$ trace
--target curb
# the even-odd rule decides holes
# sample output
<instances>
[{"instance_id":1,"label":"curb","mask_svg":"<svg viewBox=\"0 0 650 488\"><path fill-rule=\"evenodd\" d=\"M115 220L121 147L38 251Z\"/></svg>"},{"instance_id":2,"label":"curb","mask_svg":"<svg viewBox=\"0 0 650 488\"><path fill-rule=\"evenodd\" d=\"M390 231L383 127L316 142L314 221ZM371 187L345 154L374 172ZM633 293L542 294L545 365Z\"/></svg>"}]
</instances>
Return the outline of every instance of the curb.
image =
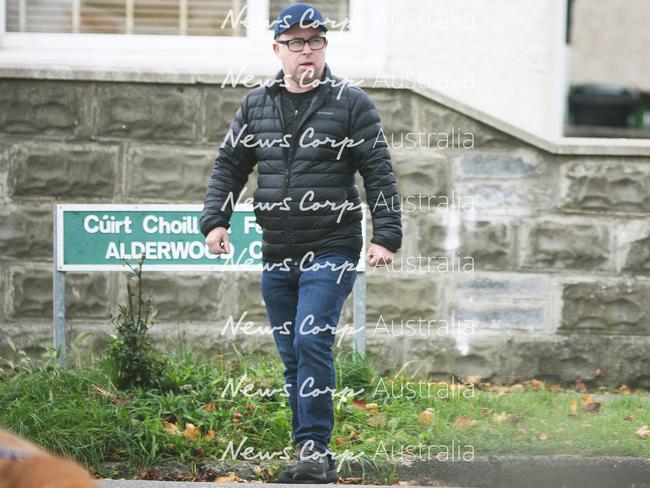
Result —
<instances>
[{"instance_id":1,"label":"curb","mask_svg":"<svg viewBox=\"0 0 650 488\"><path fill-rule=\"evenodd\" d=\"M650 488L650 459L632 457L559 455L489 455L474 457L472 461L455 460L451 461L441 461L437 459L417 459L407 462L361 463L352 461L341 468L341 477L363 478L363 484L386 485L387 473L393 474L395 480L418 486L504 488ZM196 464L196 472L202 475L199 479L211 479L233 472L245 479L255 479L255 465L244 461L208 461ZM163 480L188 480L187 475L192 469L179 463L170 463L150 468ZM123 486L115 483L123 480L103 480L103 486ZM267 463L261 462L258 466L265 467Z\"/></svg>"},{"instance_id":2,"label":"curb","mask_svg":"<svg viewBox=\"0 0 650 488\"><path fill-rule=\"evenodd\" d=\"M650 459L629 457L590 457L571 455L535 455L523 456L501 455L476 456L473 461L456 461L446 462L435 460L415 461L409 465L402 464L397 470L397 479L413 481L421 485L429 485L448 486L457 485L470 487L493 488L547 488L551 487L582 488L650 488Z\"/></svg>"}]
</instances>

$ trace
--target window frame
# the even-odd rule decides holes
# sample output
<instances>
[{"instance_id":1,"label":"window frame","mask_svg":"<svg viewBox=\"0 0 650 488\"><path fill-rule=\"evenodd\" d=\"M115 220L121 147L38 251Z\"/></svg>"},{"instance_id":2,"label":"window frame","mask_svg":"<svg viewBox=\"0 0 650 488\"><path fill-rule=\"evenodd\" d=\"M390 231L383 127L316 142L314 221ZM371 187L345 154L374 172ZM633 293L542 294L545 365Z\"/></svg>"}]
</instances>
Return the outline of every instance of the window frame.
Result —
<instances>
[{"instance_id":1,"label":"window frame","mask_svg":"<svg viewBox=\"0 0 650 488\"><path fill-rule=\"evenodd\" d=\"M279 62L272 51L273 33L269 26L269 0L247 0L248 26L245 36L192 36L136 34L49 33L28 33L6 32L6 0L0 0L0 67L29 68L33 66L72 69L130 70L222 74L234 70L258 73L269 73L278 68ZM383 71L386 63L386 38L388 34L386 19L387 0L350 0L350 30L346 32L331 28L328 32L328 62L337 65L335 71L344 71L349 76L365 76Z\"/></svg>"}]
</instances>

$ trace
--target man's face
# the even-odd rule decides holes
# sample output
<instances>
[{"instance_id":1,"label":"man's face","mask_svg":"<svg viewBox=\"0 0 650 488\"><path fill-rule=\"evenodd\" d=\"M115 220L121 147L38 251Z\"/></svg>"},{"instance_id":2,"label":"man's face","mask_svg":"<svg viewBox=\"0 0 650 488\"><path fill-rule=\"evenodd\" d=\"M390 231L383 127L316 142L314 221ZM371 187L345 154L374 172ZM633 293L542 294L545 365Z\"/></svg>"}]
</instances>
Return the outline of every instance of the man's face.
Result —
<instances>
[{"instance_id":1,"label":"man's face","mask_svg":"<svg viewBox=\"0 0 650 488\"><path fill-rule=\"evenodd\" d=\"M325 62L326 45L321 49L315 50L311 48L308 42L305 42L303 49L300 51L291 51L288 45L274 42L273 47L275 54L281 61L284 74L296 83L304 85L321 78L323 73ZM306 41L311 38L319 36L324 38L325 34L320 28L314 27L303 27L298 24L296 24L279 36L277 41L288 41L301 38Z\"/></svg>"}]
</instances>

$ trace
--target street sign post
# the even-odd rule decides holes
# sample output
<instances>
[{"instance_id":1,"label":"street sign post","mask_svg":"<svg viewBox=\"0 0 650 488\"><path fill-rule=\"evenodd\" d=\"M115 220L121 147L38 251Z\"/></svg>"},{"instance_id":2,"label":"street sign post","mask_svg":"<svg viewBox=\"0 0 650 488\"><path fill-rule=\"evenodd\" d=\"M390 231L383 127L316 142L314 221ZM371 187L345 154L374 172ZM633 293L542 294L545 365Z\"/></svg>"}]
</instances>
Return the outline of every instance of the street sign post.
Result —
<instances>
[{"instance_id":1,"label":"street sign post","mask_svg":"<svg viewBox=\"0 0 650 488\"><path fill-rule=\"evenodd\" d=\"M55 348L61 348L60 362L65 363L66 347L65 303L65 273L69 271L124 271L135 265L139 257L144 254L143 271L262 271L261 235L263 231L256 223L252 204L240 204L235 207L230 221L229 238L232 253L216 255L211 253L200 230L199 221L203 205L148 204L58 204L54 206L53 253L53 340ZM364 243L357 268L357 277L353 291L353 310L354 350L365 356L365 319L366 285L365 276L366 208L363 204L362 234Z\"/></svg>"}]
</instances>

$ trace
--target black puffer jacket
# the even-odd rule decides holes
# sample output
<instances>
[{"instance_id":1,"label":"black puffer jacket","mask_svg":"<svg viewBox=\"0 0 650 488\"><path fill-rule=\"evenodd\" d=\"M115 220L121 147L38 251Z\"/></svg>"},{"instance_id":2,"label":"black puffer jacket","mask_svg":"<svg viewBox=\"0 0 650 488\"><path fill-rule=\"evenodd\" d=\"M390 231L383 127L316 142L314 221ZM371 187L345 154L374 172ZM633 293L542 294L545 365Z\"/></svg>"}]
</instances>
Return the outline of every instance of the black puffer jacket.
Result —
<instances>
[{"instance_id":1,"label":"black puffer jacket","mask_svg":"<svg viewBox=\"0 0 650 488\"><path fill-rule=\"evenodd\" d=\"M379 244L394 252L401 248L402 234L398 189L380 119L372 101L365 91L332 74L326 63L322 84L298 122L298 138L286 137L279 90L284 73L280 69L273 83L254 88L244 96L217 157L208 187L200 220L201 230L205 236L216 226L228 227L233 208L255 164L259 163L258 187L252 195L256 220L263 230L262 254L265 260L280 261L288 257L299 259L312 250L315 256L334 249L351 256L358 256L362 248L361 203L354 177L357 169L362 175L373 226L372 242Z\"/></svg>"}]
</instances>

